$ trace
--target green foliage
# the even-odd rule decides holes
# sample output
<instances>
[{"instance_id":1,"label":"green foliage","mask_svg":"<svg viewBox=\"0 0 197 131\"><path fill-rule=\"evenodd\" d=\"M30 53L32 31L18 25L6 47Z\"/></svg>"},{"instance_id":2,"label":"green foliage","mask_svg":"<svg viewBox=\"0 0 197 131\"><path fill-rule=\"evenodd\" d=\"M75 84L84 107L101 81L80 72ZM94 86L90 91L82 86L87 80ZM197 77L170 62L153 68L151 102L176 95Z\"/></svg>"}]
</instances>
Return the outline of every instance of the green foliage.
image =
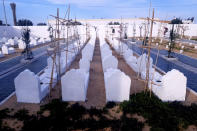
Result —
<instances>
[{"instance_id":1,"label":"green foliage","mask_svg":"<svg viewBox=\"0 0 197 131\"><path fill-rule=\"evenodd\" d=\"M160 100L154 95L150 98L149 95L142 93L138 93L140 94L133 95L131 96L129 101L127 101L123 102L120 106L124 113L134 114L136 113L140 115L141 115L147 119L147 123L152 127L152 130L180 130L180 128L186 128L187 126L192 124L197 125L197 113L196 115L197 109L197 105L193 105L189 107L184 106L179 103L175 102L173 103L163 102Z\"/></svg>"},{"instance_id":2,"label":"green foliage","mask_svg":"<svg viewBox=\"0 0 197 131\"><path fill-rule=\"evenodd\" d=\"M32 59L33 58L33 54L30 48L30 29L28 28L24 28L22 34L22 39L26 45L25 49L22 51L23 56L24 54L25 59Z\"/></svg>"},{"instance_id":3,"label":"green foliage","mask_svg":"<svg viewBox=\"0 0 197 131\"><path fill-rule=\"evenodd\" d=\"M3 25L3 21L1 19L0 22L0 26Z\"/></svg>"},{"instance_id":4,"label":"green foliage","mask_svg":"<svg viewBox=\"0 0 197 131\"><path fill-rule=\"evenodd\" d=\"M24 29L23 30L22 35L22 39L27 46L30 42L30 29L26 28Z\"/></svg>"},{"instance_id":5,"label":"green foliage","mask_svg":"<svg viewBox=\"0 0 197 131\"><path fill-rule=\"evenodd\" d=\"M3 109L5 110L0 110L0 131L13 131L15 130L10 128L6 126L4 126L2 124L2 120L6 118L10 118L10 114L9 116L10 110L8 109Z\"/></svg>"},{"instance_id":6,"label":"green foliage","mask_svg":"<svg viewBox=\"0 0 197 131\"><path fill-rule=\"evenodd\" d=\"M171 20L170 24L183 24L182 20L180 18L176 18L172 20Z\"/></svg>"},{"instance_id":7,"label":"green foliage","mask_svg":"<svg viewBox=\"0 0 197 131\"><path fill-rule=\"evenodd\" d=\"M33 22L31 20L25 19L20 19L19 21L18 19L17 26L33 26Z\"/></svg>"},{"instance_id":8,"label":"green foliage","mask_svg":"<svg viewBox=\"0 0 197 131\"><path fill-rule=\"evenodd\" d=\"M37 26L46 26L48 24L44 23L38 23Z\"/></svg>"},{"instance_id":9,"label":"green foliage","mask_svg":"<svg viewBox=\"0 0 197 131\"><path fill-rule=\"evenodd\" d=\"M106 104L106 108L110 109L116 106L117 104L114 102L109 102Z\"/></svg>"},{"instance_id":10,"label":"green foliage","mask_svg":"<svg viewBox=\"0 0 197 131\"><path fill-rule=\"evenodd\" d=\"M7 109L0 110L0 120L4 118L5 118L9 117L9 113L10 113L9 109L5 108Z\"/></svg>"},{"instance_id":11,"label":"green foliage","mask_svg":"<svg viewBox=\"0 0 197 131\"><path fill-rule=\"evenodd\" d=\"M106 107L103 109L95 109L97 108L86 109L82 106L81 106L77 103L70 106L66 102L62 102L58 100L53 100L51 103L41 107L41 111L38 113L41 114L46 110L50 110L50 116L46 117L40 115L40 117L34 117L33 119L26 121L24 126L22 130L29 130L27 131L36 130L59 130L57 131L66 130L75 130L79 129L84 130L84 129L93 130L101 130L105 128L110 128L113 130L120 130L125 129L130 130L134 130L138 129L141 130L143 126L143 123L139 123L134 119L126 118L125 116L120 119L122 120L110 120L106 118L106 117L102 115L107 113ZM89 115L89 118L83 119L84 115ZM95 120L95 116L99 119L97 120L96 118Z\"/></svg>"},{"instance_id":12,"label":"green foliage","mask_svg":"<svg viewBox=\"0 0 197 131\"><path fill-rule=\"evenodd\" d=\"M144 126L144 124L140 122L139 123L136 119L130 118L128 118L124 116L122 117L122 121L121 130L124 131L131 131L129 130L137 131L141 131Z\"/></svg>"},{"instance_id":13,"label":"green foliage","mask_svg":"<svg viewBox=\"0 0 197 131\"><path fill-rule=\"evenodd\" d=\"M159 99L153 94L150 99L149 94L139 93L138 94L130 96L130 100L122 102L120 105L116 103L112 102L107 103L103 109L97 109L95 108L87 109L77 103L70 105L66 102L63 102L58 99L53 100L48 104L41 106L41 110L37 114L37 116L29 115L27 110L23 109L16 112L13 116L9 116L9 111L8 109L0 111L0 129L11 130L9 127L2 127L2 119L7 117L16 118L24 122L24 126L22 129L23 131L48 130L56 131L73 130L102 130L106 128L109 128L114 131L131 131L129 130L141 131L144 126L144 123L137 121L137 119L129 117L135 114L142 116L146 119L145 123L147 123L151 126L151 131L164 131L168 130L172 131L181 130L189 125L197 125L197 105L185 106L178 102L169 103L167 102L163 102ZM109 109L119 105L123 114L120 119L110 119L107 117L109 114ZM44 113L46 111L50 111L49 115L45 116Z\"/></svg>"},{"instance_id":14,"label":"green foliage","mask_svg":"<svg viewBox=\"0 0 197 131\"><path fill-rule=\"evenodd\" d=\"M108 25L120 25L120 23L118 22L112 22L108 23Z\"/></svg>"},{"instance_id":15,"label":"green foliage","mask_svg":"<svg viewBox=\"0 0 197 131\"><path fill-rule=\"evenodd\" d=\"M22 109L18 111L14 114L14 117L18 119L18 120L25 121L23 120L27 120L31 117L27 114L29 113L28 110L24 109Z\"/></svg>"}]
</instances>

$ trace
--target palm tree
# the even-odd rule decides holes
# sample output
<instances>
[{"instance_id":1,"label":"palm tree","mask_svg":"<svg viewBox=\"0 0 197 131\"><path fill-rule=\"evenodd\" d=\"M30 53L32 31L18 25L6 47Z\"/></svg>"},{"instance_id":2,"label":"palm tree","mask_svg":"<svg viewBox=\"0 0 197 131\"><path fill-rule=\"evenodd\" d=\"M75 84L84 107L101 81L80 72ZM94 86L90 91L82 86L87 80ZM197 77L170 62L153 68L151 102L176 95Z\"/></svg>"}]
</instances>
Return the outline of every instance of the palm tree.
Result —
<instances>
[{"instance_id":1,"label":"palm tree","mask_svg":"<svg viewBox=\"0 0 197 131\"><path fill-rule=\"evenodd\" d=\"M18 25L17 24L16 13L16 4L14 3L10 3L11 8L12 10L13 16L14 26Z\"/></svg>"}]
</instances>

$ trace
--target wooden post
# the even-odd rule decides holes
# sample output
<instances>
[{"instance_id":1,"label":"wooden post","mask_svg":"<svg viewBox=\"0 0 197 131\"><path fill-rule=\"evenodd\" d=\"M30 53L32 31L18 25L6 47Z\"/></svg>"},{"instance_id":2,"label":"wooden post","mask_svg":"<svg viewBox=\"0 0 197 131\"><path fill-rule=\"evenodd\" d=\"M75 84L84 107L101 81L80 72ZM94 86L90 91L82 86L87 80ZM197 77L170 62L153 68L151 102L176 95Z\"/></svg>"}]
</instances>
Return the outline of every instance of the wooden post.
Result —
<instances>
[{"instance_id":1,"label":"wooden post","mask_svg":"<svg viewBox=\"0 0 197 131\"><path fill-rule=\"evenodd\" d=\"M68 42L69 32L68 33L69 26L69 22L67 25L67 38L66 51L66 68L67 68L68 54L68 48L69 40ZM68 23L69 21L70 10L70 6L69 4L68 11Z\"/></svg>"},{"instance_id":2,"label":"wooden post","mask_svg":"<svg viewBox=\"0 0 197 131\"><path fill-rule=\"evenodd\" d=\"M51 98L52 94L51 94L53 83L53 78L54 70L56 59L56 50L54 50L54 56L51 56L53 61L52 69L51 73L50 86L50 90L49 97L51 101Z\"/></svg>"},{"instance_id":3,"label":"wooden post","mask_svg":"<svg viewBox=\"0 0 197 131\"><path fill-rule=\"evenodd\" d=\"M146 90L148 89L149 83L149 78L150 80L149 75L150 69L149 71L150 67L150 52L151 48L152 36L153 27L154 17L154 8L153 11L151 23L151 27L149 40L148 49L148 61L146 67Z\"/></svg>"},{"instance_id":4,"label":"wooden post","mask_svg":"<svg viewBox=\"0 0 197 131\"><path fill-rule=\"evenodd\" d=\"M59 8L57 8L57 28L58 42L58 46L57 44L58 48L57 46L58 50L58 53L57 51L58 55L58 78L59 92L60 100L61 98L61 64L60 60L61 56L60 44L59 39L60 41L60 36L59 23L60 25L59 16Z\"/></svg>"}]
</instances>

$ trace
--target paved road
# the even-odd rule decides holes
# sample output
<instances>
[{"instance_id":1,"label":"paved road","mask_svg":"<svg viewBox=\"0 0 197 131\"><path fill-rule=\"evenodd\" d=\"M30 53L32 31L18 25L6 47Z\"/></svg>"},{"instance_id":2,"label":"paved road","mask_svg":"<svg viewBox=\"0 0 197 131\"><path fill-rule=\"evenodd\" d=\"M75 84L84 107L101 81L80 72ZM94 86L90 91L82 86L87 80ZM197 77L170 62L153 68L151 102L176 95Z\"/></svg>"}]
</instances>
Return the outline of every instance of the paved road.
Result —
<instances>
[{"instance_id":1,"label":"paved road","mask_svg":"<svg viewBox=\"0 0 197 131\"><path fill-rule=\"evenodd\" d=\"M164 58L165 54L165 50L164 52L161 52L158 58L158 60L157 67L164 71L165 72L167 72L173 69L176 69L182 72L187 78L187 87L188 87L196 91L197 91L197 71L193 71L196 70L197 70L197 69L194 65L185 63L179 60L180 59L176 60L170 61ZM142 55L142 49L139 47L135 45L128 44L131 49L138 54ZM156 60L157 54L157 50L153 50L152 52L151 50L151 58L153 58L154 63ZM197 59L188 58L186 59L189 59L190 63L191 63Z\"/></svg>"},{"instance_id":2,"label":"paved road","mask_svg":"<svg viewBox=\"0 0 197 131\"><path fill-rule=\"evenodd\" d=\"M14 80L17 75L24 70L27 69L31 70L32 72L37 73L39 72L47 66L47 56L46 55L39 57L37 60L32 63L25 66L23 68L19 69L12 73L1 79L0 80L0 101L1 101L7 97L13 92L14 92L15 88L14 90Z\"/></svg>"},{"instance_id":3,"label":"paved road","mask_svg":"<svg viewBox=\"0 0 197 131\"><path fill-rule=\"evenodd\" d=\"M20 62L23 57L24 56L18 56L4 61L2 62L0 62L0 72L4 71L18 64L20 64ZM44 50L45 52L48 46L44 46L44 47L39 48L33 51L32 51L34 55L37 55L44 52Z\"/></svg>"}]
</instances>

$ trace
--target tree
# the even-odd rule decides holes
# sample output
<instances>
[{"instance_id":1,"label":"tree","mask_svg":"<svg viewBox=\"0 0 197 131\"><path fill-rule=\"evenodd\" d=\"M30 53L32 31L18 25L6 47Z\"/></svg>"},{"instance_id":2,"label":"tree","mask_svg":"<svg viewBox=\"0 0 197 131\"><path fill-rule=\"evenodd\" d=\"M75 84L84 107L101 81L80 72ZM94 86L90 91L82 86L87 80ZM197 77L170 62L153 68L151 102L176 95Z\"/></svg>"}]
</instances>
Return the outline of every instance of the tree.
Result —
<instances>
[{"instance_id":1,"label":"tree","mask_svg":"<svg viewBox=\"0 0 197 131\"><path fill-rule=\"evenodd\" d=\"M194 22L194 17L190 17L192 18L188 18L187 20L191 20L189 21Z\"/></svg>"},{"instance_id":2,"label":"tree","mask_svg":"<svg viewBox=\"0 0 197 131\"><path fill-rule=\"evenodd\" d=\"M20 19L19 21L18 19L17 25L20 26L33 26L33 22L27 19Z\"/></svg>"},{"instance_id":3,"label":"tree","mask_svg":"<svg viewBox=\"0 0 197 131\"><path fill-rule=\"evenodd\" d=\"M118 22L112 22L108 23L108 25L120 25L120 23Z\"/></svg>"},{"instance_id":4,"label":"tree","mask_svg":"<svg viewBox=\"0 0 197 131\"><path fill-rule=\"evenodd\" d=\"M46 26L48 24L44 23L38 23L37 26Z\"/></svg>"},{"instance_id":5,"label":"tree","mask_svg":"<svg viewBox=\"0 0 197 131\"><path fill-rule=\"evenodd\" d=\"M171 20L170 24L183 24L182 20L180 18L176 18L172 20Z\"/></svg>"},{"instance_id":6,"label":"tree","mask_svg":"<svg viewBox=\"0 0 197 131\"><path fill-rule=\"evenodd\" d=\"M175 36L174 29L174 25L173 23L172 28L170 32L170 43L168 53L168 58L172 58L171 54L173 49L174 49L175 45Z\"/></svg>"},{"instance_id":7,"label":"tree","mask_svg":"<svg viewBox=\"0 0 197 131\"><path fill-rule=\"evenodd\" d=\"M30 29L26 28L24 29L23 30L22 35L22 39L26 45L26 47L22 53L24 56L25 60L28 60L33 59L33 54L30 47Z\"/></svg>"},{"instance_id":8,"label":"tree","mask_svg":"<svg viewBox=\"0 0 197 131\"><path fill-rule=\"evenodd\" d=\"M54 28L53 30L52 26L49 26L48 30L50 35L48 36L52 39L50 40L53 41L53 34Z\"/></svg>"},{"instance_id":9,"label":"tree","mask_svg":"<svg viewBox=\"0 0 197 131\"><path fill-rule=\"evenodd\" d=\"M0 22L0 26L4 24L3 23L1 19Z\"/></svg>"},{"instance_id":10,"label":"tree","mask_svg":"<svg viewBox=\"0 0 197 131\"><path fill-rule=\"evenodd\" d=\"M187 26L183 26L185 25L179 27L183 30L182 31L181 37L184 38L185 36L185 31L187 31L189 27Z\"/></svg>"},{"instance_id":11,"label":"tree","mask_svg":"<svg viewBox=\"0 0 197 131\"><path fill-rule=\"evenodd\" d=\"M6 23L5 25L1 19L0 21L0 26L6 26ZM7 26L10 26L10 24L7 24Z\"/></svg>"}]
</instances>

